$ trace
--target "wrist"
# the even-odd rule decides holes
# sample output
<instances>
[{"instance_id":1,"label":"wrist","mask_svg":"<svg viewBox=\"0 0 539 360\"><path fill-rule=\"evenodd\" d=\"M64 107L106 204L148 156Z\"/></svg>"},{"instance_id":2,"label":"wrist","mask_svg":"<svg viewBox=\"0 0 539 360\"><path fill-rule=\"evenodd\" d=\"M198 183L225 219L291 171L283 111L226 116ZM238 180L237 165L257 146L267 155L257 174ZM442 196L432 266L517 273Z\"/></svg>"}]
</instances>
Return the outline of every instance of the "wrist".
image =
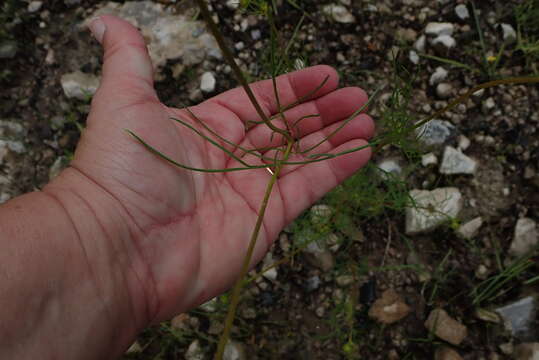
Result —
<instances>
[{"instance_id":1,"label":"wrist","mask_svg":"<svg viewBox=\"0 0 539 360\"><path fill-rule=\"evenodd\" d=\"M140 236L126 211L114 197L75 169L68 168L41 192L61 208L65 221L69 223L75 238L69 239L70 245L78 249L79 258L76 263L85 268L83 277L86 285L92 288L100 311L107 320L107 327L114 342L110 344L110 349L115 348L120 353L133 341L133 337L152 320L153 312L152 302L148 300L148 287L153 283L149 272L137 249L135 239ZM68 288L78 284L68 284Z\"/></svg>"}]
</instances>

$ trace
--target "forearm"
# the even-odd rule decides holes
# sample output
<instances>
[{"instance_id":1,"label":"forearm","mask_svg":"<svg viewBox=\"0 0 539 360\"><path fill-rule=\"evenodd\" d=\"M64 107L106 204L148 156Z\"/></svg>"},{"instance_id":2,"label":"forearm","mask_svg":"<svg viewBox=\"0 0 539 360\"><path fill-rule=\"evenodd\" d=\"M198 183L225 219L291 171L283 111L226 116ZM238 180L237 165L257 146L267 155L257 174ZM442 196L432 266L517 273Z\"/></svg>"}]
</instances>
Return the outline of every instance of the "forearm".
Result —
<instances>
[{"instance_id":1,"label":"forearm","mask_svg":"<svg viewBox=\"0 0 539 360\"><path fill-rule=\"evenodd\" d=\"M13 200L0 207L0 333L0 357L22 359L105 359L115 357L123 351L146 321L142 303L132 299L136 281L126 276L130 249L122 248L124 242L122 238L129 235L119 230L124 226L117 218L110 220L118 222L115 227L105 226L95 213L92 203L80 198L77 203L77 194L62 184L53 186L43 192L34 192ZM103 196L95 193L94 197Z\"/></svg>"}]
</instances>

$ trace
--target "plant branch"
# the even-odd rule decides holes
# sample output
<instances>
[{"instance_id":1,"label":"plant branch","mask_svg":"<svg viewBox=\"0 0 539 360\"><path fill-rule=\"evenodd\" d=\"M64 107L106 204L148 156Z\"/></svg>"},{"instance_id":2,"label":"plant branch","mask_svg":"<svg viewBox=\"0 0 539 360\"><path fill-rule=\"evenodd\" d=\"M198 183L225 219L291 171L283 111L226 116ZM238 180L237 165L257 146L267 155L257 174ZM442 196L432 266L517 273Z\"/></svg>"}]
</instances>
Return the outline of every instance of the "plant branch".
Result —
<instances>
[{"instance_id":1,"label":"plant branch","mask_svg":"<svg viewBox=\"0 0 539 360\"><path fill-rule=\"evenodd\" d=\"M271 193L275 184L276 183L283 166L281 161L277 161L277 165L271 178L267 186L258 214L257 221L255 225L243 263L241 271L232 291L231 300L226 317L224 330L219 340L218 348L215 357L216 360L221 360L223 356L224 350L228 340L235 316L240 297L240 292L243 286L245 277L249 270L250 265L255 246L258 238ZM283 156L283 160L286 160L290 155L294 142L289 142Z\"/></svg>"}]
</instances>

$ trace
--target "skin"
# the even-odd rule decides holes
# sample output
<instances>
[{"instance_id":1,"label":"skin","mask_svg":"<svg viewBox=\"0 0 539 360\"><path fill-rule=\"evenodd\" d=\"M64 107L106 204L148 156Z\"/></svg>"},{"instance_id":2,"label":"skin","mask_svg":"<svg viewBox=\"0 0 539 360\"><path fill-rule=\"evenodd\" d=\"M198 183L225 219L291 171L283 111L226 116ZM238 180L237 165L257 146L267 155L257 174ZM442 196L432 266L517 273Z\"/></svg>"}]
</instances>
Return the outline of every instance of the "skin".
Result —
<instances>
[{"instance_id":1,"label":"skin","mask_svg":"<svg viewBox=\"0 0 539 360\"><path fill-rule=\"evenodd\" d=\"M264 190L270 177L267 169L211 174L182 170L156 157L126 133L125 129L131 130L153 146L177 161L194 167L221 169L241 166L190 130L170 120L170 116L179 117L199 128L196 121L183 110L168 107L160 102L153 88L153 68L141 35L128 23L112 16L102 16L89 25L104 49L103 80L92 101L91 111L71 165L41 191L24 195L0 206L0 280L3 289L0 293L0 355L19 359L105 359L120 356L144 327L188 310L228 289L238 275ZM345 156L307 165L285 167L273 191L255 251L253 265L261 259L280 231L306 208L365 164L372 153L366 149ZM287 112L290 123L308 114L321 114L316 118L302 121L295 134L305 147L316 143L367 101L366 93L358 88L337 89L338 79L336 71L327 66L317 66L279 77L278 81L281 103L290 104L317 87L329 75L327 83L311 98ZM283 139L271 138L268 128L258 125L246 131L245 122L259 119L242 89L233 89L190 109L201 120L228 140L249 148L276 144ZM338 152L365 144L374 132L373 120L361 113L338 134L319 148L318 152ZM251 84L266 114L271 115L277 112L271 81ZM252 154L243 159L253 165L263 164ZM280 119L276 126L285 127Z\"/></svg>"}]
</instances>

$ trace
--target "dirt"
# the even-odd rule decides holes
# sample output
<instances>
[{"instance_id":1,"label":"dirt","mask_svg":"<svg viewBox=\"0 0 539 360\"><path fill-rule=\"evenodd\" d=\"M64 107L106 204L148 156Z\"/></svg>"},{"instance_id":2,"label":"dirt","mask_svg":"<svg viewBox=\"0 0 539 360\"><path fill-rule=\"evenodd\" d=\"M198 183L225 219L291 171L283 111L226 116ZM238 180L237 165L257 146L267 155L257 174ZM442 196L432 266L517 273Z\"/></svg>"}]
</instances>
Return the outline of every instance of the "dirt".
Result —
<instances>
[{"instance_id":1,"label":"dirt","mask_svg":"<svg viewBox=\"0 0 539 360\"><path fill-rule=\"evenodd\" d=\"M483 95L471 99L464 105L441 116L450 121L473 143L466 153L480 163L477 175L442 176L434 168L423 168L416 157L406 157L395 147L379 152L373 162L397 155L406 166L408 189L427 187L457 186L467 199L461 222L480 216L486 221L476 238L468 242L458 239L449 225L433 233L411 237L404 236L404 212L388 208L372 217L352 219L361 236L355 238L343 232L339 233L340 249L332 252L336 264L333 270L325 273L314 267L301 253L278 267L277 281L257 280L247 289L239 313L248 314L247 308L254 309L254 316L239 315L232 336L244 345L248 359L430 359L442 341L431 337L423 324L432 308L442 307L467 327L469 335L456 350L466 359L493 358L495 353L502 359L511 358L500 350L499 345L513 340L501 326L475 319L471 291L483 281L475 273L480 264L486 265L490 275L498 273L497 258L505 259L517 218L524 216L539 220L539 89L537 85L507 86L486 90ZM437 66L445 66L455 95L489 78L481 68L484 57L472 19L459 20L454 13L455 5L464 1L425 1L421 0L376 2L379 12L365 11L367 1L352 1L348 7L357 20L351 24L339 24L324 17L320 8L329 1L297 1L314 18L305 20L295 51L308 64L330 64L339 70L343 86L362 86L370 93L382 83L391 86L394 67L388 57L394 45L401 48L401 65L415 75L410 107L420 118L445 105L427 81ZM14 59L0 59L0 119L17 122L26 129L25 154L13 154L0 165L0 173L9 181L0 183L1 191L11 197L43 187L49 180L50 169L59 157L72 157L89 109L89 102L66 98L60 84L60 75L77 70L100 74L101 49L80 24L100 2L84 1L69 6L60 0L46 1L37 13L28 13L24 3L13 5L10 19L19 18L15 25L0 24L6 31L0 39L14 39L20 47ZM134 359L181 359L192 340L199 338L208 358L213 350L227 301L221 299L222 310L213 313L196 310L189 314L190 322L183 331L166 324L145 330L138 341L143 350L125 356ZM449 51L428 50L434 55L457 60L479 70L475 73L423 58L418 68L407 59L412 44L396 41L396 29L413 29L419 36L430 21L449 21L457 25L455 38L459 46ZM211 1L219 16L220 25L231 44L245 42L246 64L256 64L262 58L268 35L267 26L256 17L236 14L221 1ZM190 95L198 88L198 78L201 73L218 65L213 59L185 71L179 79L172 78L172 63L163 69L156 88L163 103L191 105L199 99ZM516 1L497 1L493 4L477 2L489 49L495 55L502 42L500 33L493 23L506 22L516 27L513 12ZM366 316L370 305L387 288L394 288L411 308L412 314L392 325L384 326ZM538 292L537 283L526 286L521 282L539 273L535 251L535 265L518 277L508 291L482 306L489 308L517 299L525 292ZM500 63L498 74L505 77L532 74L522 53L508 46ZM284 0L277 20L284 37L290 36L301 14ZM412 250L419 254L422 269L431 278L427 281L421 280L420 272L407 261ZM217 92L235 86L230 75L220 71ZM338 286L334 280L344 273L353 276L352 285ZM235 31L234 26L245 18L252 24L247 32ZM280 242L276 242L274 258L279 259L289 253ZM482 105L491 96L497 105L486 112ZM264 77L257 66L250 66L251 78ZM261 30L262 40L253 40L249 32L254 29ZM178 9L192 11L192 3L182 0ZM309 279L319 277L319 288L309 289ZM423 22L419 20L421 9L430 8ZM383 110L375 104L372 111L380 117ZM164 5L176 8L175 1L163 1ZM64 126L55 126L52 119L60 119ZM294 243L294 233L287 233L288 241ZM434 150L441 159L440 148Z\"/></svg>"}]
</instances>

